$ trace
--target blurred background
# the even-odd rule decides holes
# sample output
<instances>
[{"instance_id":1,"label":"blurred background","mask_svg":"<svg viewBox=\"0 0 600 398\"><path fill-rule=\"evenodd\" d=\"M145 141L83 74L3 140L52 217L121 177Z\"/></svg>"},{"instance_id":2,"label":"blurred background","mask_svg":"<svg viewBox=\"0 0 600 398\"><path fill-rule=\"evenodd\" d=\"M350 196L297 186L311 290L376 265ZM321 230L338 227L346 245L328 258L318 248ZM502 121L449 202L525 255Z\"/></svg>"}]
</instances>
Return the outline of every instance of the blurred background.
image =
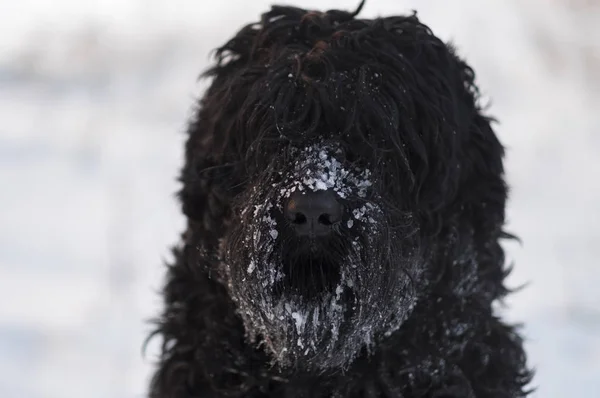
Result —
<instances>
[{"instance_id":1,"label":"blurred background","mask_svg":"<svg viewBox=\"0 0 600 398\"><path fill-rule=\"evenodd\" d=\"M146 320L158 313L164 261L170 259L169 246L177 241L184 224L175 197L177 173L182 162L183 132L191 106L207 83L197 83L198 73L208 65L210 51L228 39L242 24L255 20L272 2L264 0L53 0L0 0L0 398L143 398L157 348L151 344L145 359L140 352L149 328ZM536 397L600 397L600 380L600 140L600 2L593 0L368 0L361 17L404 13L416 8L422 20L444 39L453 41L477 72L479 83L500 123L496 129L507 150L507 177L512 188L508 214L508 229L521 237L524 244L507 243L508 259L516 265L509 284L514 287L529 282L528 288L511 297L503 311L507 318L524 323L530 362L538 369ZM305 7L355 9L359 0L281 1Z\"/></svg>"}]
</instances>

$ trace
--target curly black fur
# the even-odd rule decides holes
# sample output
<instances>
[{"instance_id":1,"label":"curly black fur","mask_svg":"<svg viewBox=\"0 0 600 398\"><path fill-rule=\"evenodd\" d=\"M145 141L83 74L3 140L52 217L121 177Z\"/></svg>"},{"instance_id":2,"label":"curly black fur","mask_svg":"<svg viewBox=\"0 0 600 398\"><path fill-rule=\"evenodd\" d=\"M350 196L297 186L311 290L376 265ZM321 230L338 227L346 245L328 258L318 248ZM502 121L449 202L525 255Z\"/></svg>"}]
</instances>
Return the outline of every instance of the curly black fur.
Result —
<instances>
[{"instance_id":1,"label":"curly black fur","mask_svg":"<svg viewBox=\"0 0 600 398\"><path fill-rule=\"evenodd\" d=\"M276 5L257 22L246 26L216 52L217 64L204 74L213 80L189 126L180 197L189 223L181 245L175 249L176 262L169 266L164 291L165 309L155 333L164 339L159 366L150 385L151 398L258 397L498 397L525 397L531 377L519 334L493 314L492 304L509 293L503 282L508 272L499 239L510 237L502 231L507 190L503 176L503 149L481 109L473 70L413 15L357 20L355 14L332 9L324 13ZM314 173L327 160L327 173L336 168L344 185L334 187L347 212L328 239L307 242L295 237L281 214L282 203L302 175ZM313 249L308 255L303 248L309 243Z\"/></svg>"}]
</instances>

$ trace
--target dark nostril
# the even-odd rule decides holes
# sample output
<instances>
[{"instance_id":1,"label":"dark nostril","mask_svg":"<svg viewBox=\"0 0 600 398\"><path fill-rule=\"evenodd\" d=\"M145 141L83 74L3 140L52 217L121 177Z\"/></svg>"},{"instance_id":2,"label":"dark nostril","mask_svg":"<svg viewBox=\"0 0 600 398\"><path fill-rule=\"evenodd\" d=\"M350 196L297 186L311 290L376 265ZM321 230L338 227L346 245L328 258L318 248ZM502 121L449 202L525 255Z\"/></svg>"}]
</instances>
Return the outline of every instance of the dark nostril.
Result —
<instances>
[{"instance_id":1,"label":"dark nostril","mask_svg":"<svg viewBox=\"0 0 600 398\"><path fill-rule=\"evenodd\" d=\"M342 207L336 198L336 194L332 191L326 191L306 192L296 191L290 197L285 207L285 213L287 218L294 226L297 232L301 235L307 234L322 235L329 233L332 225L340 221L342 216Z\"/></svg>"},{"instance_id":2,"label":"dark nostril","mask_svg":"<svg viewBox=\"0 0 600 398\"><path fill-rule=\"evenodd\" d=\"M318 218L318 222L324 225L331 225L335 223L331 221L332 218L330 214L321 214Z\"/></svg>"},{"instance_id":3,"label":"dark nostril","mask_svg":"<svg viewBox=\"0 0 600 398\"><path fill-rule=\"evenodd\" d=\"M292 221L295 224L305 224L307 221L307 219L305 215L301 213L297 212L296 212Z\"/></svg>"}]
</instances>

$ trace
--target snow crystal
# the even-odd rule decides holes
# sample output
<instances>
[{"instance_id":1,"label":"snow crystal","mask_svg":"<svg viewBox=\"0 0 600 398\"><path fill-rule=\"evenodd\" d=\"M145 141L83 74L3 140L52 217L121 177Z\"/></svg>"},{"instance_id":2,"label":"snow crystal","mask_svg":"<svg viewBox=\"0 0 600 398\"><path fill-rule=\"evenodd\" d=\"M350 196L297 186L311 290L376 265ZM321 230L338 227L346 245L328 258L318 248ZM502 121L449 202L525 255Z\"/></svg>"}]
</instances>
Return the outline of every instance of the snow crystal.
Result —
<instances>
[{"instance_id":1,"label":"snow crystal","mask_svg":"<svg viewBox=\"0 0 600 398\"><path fill-rule=\"evenodd\" d=\"M251 260L248 266L247 270L248 274L252 274L255 268L255 266L256 266L254 261L252 260Z\"/></svg>"},{"instance_id":2,"label":"snow crystal","mask_svg":"<svg viewBox=\"0 0 600 398\"><path fill-rule=\"evenodd\" d=\"M362 208L356 209L355 209L352 211L353 215L356 219L360 219L363 217L367 210L365 206L360 207Z\"/></svg>"},{"instance_id":3,"label":"snow crystal","mask_svg":"<svg viewBox=\"0 0 600 398\"><path fill-rule=\"evenodd\" d=\"M321 181L316 181L315 185L315 189L318 190L327 190L328 188L327 184L325 182Z\"/></svg>"},{"instance_id":4,"label":"snow crystal","mask_svg":"<svg viewBox=\"0 0 600 398\"><path fill-rule=\"evenodd\" d=\"M299 154L298 159L294 165L294 170L285 183L287 187L280 191L281 197L288 197L297 188L301 190L306 189L314 191L333 189L342 199L351 195L355 195L362 198L366 197L367 189L373 185L370 179L371 173L369 169L361 170L356 168L352 171L345 168L336 156L342 154L340 146L317 144L304 148Z\"/></svg>"},{"instance_id":5,"label":"snow crystal","mask_svg":"<svg viewBox=\"0 0 600 398\"><path fill-rule=\"evenodd\" d=\"M292 312L290 316L294 319L297 331L300 332L302 330L306 319L303 316L303 315L298 312Z\"/></svg>"}]
</instances>

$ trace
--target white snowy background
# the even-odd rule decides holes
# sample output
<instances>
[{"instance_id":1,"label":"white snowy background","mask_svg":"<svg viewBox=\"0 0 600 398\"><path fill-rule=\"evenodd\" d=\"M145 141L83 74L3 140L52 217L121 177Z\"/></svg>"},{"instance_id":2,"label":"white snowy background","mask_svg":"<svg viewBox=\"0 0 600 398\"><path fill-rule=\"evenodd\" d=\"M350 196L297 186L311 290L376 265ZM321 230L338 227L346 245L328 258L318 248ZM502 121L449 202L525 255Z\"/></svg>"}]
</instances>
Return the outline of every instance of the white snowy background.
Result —
<instances>
[{"instance_id":1,"label":"white snowy background","mask_svg":"<svg viewBox=\"0 0 600 398\"><path fill-rule=\"evenodd\" d=\"M223 42L243 24L258 17L271 3L263 0L97 0L0 0L0 398L143 398L156 347L152 345L145 360L140 351L149 327L144 321L157 313L164 262L184 223L173 195L178 188L175 179L181 163L184 125L192 103L203 87L195 79L207 64L209 51ZM524 244L507 243L509 261L516 263L510 285L531 284L509 300L506 317L524 322L530 361L538 369L536 397L600 397L600 176L600 2L593 0L413 0L369 0L361 16L370 17L418 9L421 18L439 35L454 42L477 71L481 87L492 103L491 111L501 122L496 131L508 149L506 164L512 191L508 213L509 229L521 237ZM358 0L295 0L304 7L355 9Z\"/></svg>"}]
</instances>

